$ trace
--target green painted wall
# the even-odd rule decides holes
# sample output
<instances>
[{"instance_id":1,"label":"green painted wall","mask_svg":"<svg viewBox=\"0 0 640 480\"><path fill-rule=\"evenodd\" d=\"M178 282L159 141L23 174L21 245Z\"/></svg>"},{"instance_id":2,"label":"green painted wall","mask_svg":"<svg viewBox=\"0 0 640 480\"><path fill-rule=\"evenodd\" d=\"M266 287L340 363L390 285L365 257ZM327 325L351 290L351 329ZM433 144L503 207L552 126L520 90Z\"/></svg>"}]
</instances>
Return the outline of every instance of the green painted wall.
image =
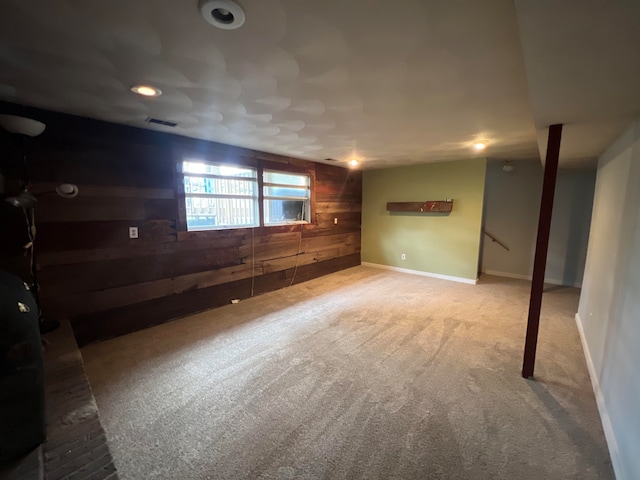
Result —
<instances>
[{"instance_id":1,"label":"green painted wall","mask_svg":"<svg viewBox=\"0 0 640 480\"><path fill-rule=\"evenodd\" d=\"M396 267L475 280L479 261L486 159L467 160L365 171L363 176L362 233L362 261ZM442 200L453 197L453 211L447 216L430 215L392 214L386 210L386 203L392 201L415 201ZM406 260L401 260L401 253L406 253Z\"/></svg>"}]
</instances>

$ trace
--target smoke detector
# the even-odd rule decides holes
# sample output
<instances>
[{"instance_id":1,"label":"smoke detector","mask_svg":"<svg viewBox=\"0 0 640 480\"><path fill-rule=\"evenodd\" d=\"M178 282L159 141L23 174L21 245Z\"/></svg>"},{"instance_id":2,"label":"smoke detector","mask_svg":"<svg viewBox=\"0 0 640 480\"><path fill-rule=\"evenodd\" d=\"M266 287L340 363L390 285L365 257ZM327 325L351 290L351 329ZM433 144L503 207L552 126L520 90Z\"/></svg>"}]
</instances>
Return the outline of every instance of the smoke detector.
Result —
<instances>
[{"instance_id":1,"label":"smoke detector","mask_svg":"<svg viewBox=\"0 0 640 480\"><path fill-rule=\"evenodd\" d=\"M215 27L227 30L237 29L243 25L245 21L245 14L241 6L232 0L199 0L199 9L204 20Z\"/></svg>"}]
</instances>

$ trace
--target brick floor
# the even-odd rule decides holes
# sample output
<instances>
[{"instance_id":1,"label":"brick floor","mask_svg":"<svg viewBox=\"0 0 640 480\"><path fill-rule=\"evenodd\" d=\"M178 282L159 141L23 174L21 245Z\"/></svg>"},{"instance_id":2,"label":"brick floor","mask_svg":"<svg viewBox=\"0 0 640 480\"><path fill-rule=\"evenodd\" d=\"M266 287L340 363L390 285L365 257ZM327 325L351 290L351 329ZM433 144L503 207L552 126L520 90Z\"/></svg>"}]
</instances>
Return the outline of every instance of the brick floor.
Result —
<instances>
[{"instance_id":1,"label":"brick floor","mask_svg":"<svg viewBox=\"0 0 640 480\"><path fill-rule=\"evenodd\" d=\"M69 323L64 321L60 328L45 336L48 343L44 356L47 418L47 439L45 443L26 455L0 467L0 478L8 480L117 480L118 476L108 446L105 433L101 426L98 411L92 391L84 370L83 361L77 346Z\"/></svg>"}]
</instances>

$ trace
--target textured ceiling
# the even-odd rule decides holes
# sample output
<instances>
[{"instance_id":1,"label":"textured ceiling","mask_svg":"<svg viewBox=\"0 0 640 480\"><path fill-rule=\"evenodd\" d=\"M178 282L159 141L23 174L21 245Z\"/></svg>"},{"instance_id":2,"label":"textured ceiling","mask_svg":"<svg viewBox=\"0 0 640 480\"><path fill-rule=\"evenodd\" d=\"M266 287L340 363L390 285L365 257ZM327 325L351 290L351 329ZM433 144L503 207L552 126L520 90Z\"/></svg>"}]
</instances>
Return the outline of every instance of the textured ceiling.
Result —
<instances>
[{"instance_id":1,"label":"textured ceiling","mask_svg":"<svg viewBox=\"0 0 640 480\"><path fill-rule=\"evenodd\" d=\"M640 113L640 0L597 1L515 0L524 57L526 62L531 110L535 123L541 152L546 152L548 124L564 123L560 155L565 166L602 153Z\"/></svg>"},{"instance_id":2,"label":"textured ceiling","mask_svg":"<svg viewBox=\"0 0 640 480\"><path fill-rule=\"evenodd\" d=\"M556 79L545 71L549 54L553 68L574 50L559 50L545 40L546 12L558 2L518 2L518 18L512 0L403 1L361 0L238 0L246 12L246 23L238 30L217 30L200 17L196 0L3 0L0 21L0 99L126 124L159 130L313 160L360 158L364 169L483 156L503 158L538 158L537 128L542 137L547 124L564 121L563 90L554 90ZM163 96L147 100L128 91L136 83L150 83L163 90ZM622 121L617 111L596 121L616 134ZM578 155L584 157L600 154L604 140L600 138ZM179 123L174 129L144 123L148 116ZM477 140L488 142L488 149L480 155L470 147ZM564 85L572 91L573 72L562 71ZM523 58L519 27L525 32ZM527 81L535 87L530 98ZM576 96L595 93L581 89ZM528 3L544 6L528 8Z\"/></svg>"}]
</instances>

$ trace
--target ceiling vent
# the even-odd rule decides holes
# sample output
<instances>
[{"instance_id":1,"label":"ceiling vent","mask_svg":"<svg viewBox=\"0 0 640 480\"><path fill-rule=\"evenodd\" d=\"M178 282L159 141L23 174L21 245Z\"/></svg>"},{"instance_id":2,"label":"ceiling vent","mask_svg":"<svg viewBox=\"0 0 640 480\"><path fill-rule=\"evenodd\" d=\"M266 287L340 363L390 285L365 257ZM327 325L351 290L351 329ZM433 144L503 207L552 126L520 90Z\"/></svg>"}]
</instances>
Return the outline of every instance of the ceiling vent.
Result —
<instances>
[{"instance_id":1,"label":"ceiling vent","mask_svg":"<svg viewBox=\"0 0 640 480\"><path fill-rule=\"evenodd\" d=\"M229 30L236 29L242 26L245 21L245 14L242 8L237 3L232 0L200 0L198 5L201 14L205 21L218 28Z\"/></svg>"},{"instance_id":2,"label":"ceiling vent","mask_svg":"<svg viewBox=\"0 0 640 480\"><path fill-rule=\"evenodd\" d=\"M145 121L147 123L165 126L170 127L176 127L178 124L176 122L168 121L150 117L147 117Z\"/></svg>"}]
</instances>

